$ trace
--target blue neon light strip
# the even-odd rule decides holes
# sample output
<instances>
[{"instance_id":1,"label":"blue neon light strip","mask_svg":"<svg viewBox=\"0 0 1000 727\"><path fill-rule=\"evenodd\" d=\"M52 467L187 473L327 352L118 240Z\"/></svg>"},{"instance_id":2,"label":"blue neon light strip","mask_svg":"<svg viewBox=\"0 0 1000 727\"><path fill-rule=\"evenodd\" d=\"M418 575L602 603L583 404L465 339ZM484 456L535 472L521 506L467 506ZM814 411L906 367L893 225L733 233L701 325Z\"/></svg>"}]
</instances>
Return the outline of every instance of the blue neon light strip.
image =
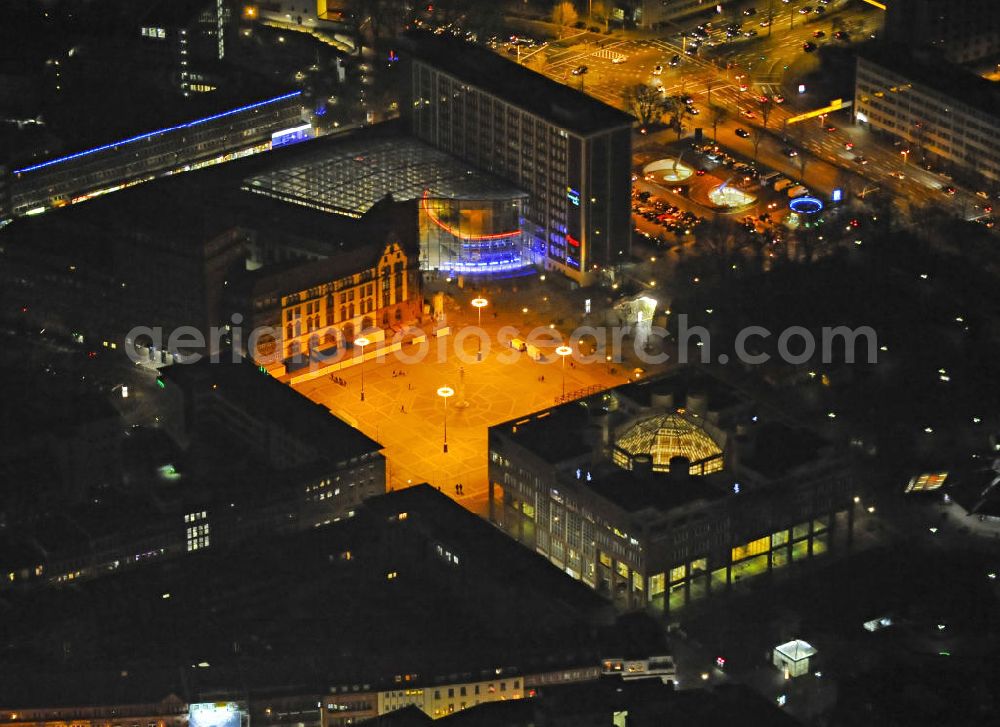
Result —
<instances>
[{"instance_id":1,"label":"blue neon light strip","mask_svg":"<svg viewBox=\"0 0 1000 727\"><path fill-rule=\"evenodd\" d=\"M232 115L240 113L301 95L302 91L297 91L223 112L208 117L147 133L80 152L47 161L14 171L13 174L20 174L37 170L66 161L72 160L134 142L151 138L158 135L192 127Z\"/></svg>"}]
</instances>

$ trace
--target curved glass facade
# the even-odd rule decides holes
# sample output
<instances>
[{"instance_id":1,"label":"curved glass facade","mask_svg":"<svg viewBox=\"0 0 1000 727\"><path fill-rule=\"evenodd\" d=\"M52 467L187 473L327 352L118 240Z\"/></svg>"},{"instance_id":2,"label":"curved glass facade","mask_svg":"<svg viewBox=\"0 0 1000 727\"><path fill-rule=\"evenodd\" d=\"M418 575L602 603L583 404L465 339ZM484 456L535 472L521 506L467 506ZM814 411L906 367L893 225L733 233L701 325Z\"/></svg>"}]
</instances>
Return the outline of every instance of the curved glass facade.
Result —
<instances>
[{"instance_id":1,"label":"curved glass facade","mask_svg":"<svg viewBox=\"0 0 1000 727\"><path fill-rule=\"evenodd\" d=\"M461 199L433 197L426 192L421 200L419 221L421 246L421 267L426 270L434 270L445 273L480 275L511 275L531 266L530 252L526 249L526 237L522 231L525 200L522 196L487 199Z\"/></svg>"}]
</instances>

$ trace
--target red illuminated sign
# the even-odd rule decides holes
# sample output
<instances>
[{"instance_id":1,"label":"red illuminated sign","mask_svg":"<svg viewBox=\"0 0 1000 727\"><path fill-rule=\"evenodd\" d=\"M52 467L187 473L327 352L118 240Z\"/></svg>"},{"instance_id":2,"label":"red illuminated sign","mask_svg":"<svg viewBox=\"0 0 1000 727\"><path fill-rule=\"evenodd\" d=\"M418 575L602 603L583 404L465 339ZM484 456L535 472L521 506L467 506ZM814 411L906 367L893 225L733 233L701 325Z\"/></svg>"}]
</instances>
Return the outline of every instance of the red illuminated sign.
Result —
<instances>
[{"instance_id":1,"label":"red illuminated sign","mask_svg":"<svg viewBox=\"0 0 1000 727\"><path fill-rule=\"evenodd\" d=\"M580 243L577 239L570 235L567 235L566 238L569 244L575 247L580 247Z\"/></svg>"}]
</instances>

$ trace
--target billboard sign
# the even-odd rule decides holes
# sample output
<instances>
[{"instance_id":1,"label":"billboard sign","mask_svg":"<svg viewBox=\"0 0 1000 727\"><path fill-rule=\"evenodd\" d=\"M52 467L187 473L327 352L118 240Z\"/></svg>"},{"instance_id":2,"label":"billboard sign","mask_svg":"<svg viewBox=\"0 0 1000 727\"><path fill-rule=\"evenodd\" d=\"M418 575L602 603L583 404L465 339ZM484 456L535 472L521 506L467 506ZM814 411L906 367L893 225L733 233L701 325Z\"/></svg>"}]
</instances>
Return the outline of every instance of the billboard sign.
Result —
<instances>
[{"instance_id":1,"label":"billboard sign","mask_svg":"<svg viewBox=\"0 0 1000 727\"><path fill-rule=\"evenodd\" d=\"M241 712L238 705L233 702L217 702L213 703L191 703L189 710L189 727L241 727Z\"/></svg>"}]
</instances>

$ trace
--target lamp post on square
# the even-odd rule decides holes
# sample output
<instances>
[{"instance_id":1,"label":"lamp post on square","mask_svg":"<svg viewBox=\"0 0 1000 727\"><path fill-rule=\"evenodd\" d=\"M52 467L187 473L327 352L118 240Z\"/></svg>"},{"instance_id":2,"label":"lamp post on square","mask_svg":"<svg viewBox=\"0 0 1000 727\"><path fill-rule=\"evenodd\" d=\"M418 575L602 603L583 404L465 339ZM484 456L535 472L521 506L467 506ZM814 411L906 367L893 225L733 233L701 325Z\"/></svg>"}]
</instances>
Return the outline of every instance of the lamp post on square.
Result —
<instances>
[{"instance_id":1,"label":"lamp post on square","mask_svg":"<svg viewBox=\"0 0 1000 727\"><path fill-rule=\"evenodd\" d=\"M562 398L564 399L566 394L565 387L565 364L566 356L570 355L573 351L573 349L566 345L561 345L555 349L555 353L561 357L562 383Z\"/></svg>"},{"instance_id":2,"label":"lamp post on square","mask_svg":"<svg viewBox=\"0 0 1000 727\"><path fill-rule=\"evenodd\" d=\"M437 389L437 394L444 399L444 417L443 440L443 452L448 454L447 431L447 422L448 398L454 395L454 390L450 387L444 386Z\"/></svg>"},{"instance_id":3,"label":"lamp post on square","mask_svg":"<svg viewBox=\"0 0 1000 727\"><path fill-rule=\"evenodd\" d=\"M354 344L361 348L361 356L360 365L361 383L360 400L365 401L364 372L364 348L371 342L366 337L362 336L354 339Z\"/></svg>"},{"instance_id":4,"label":"lamp post on square","mask_svg":"<svg viewBox=\"0 0 1000 727\"><path fill-rule=\"evenodd\" d=\"M477 325L481 330L481 315L482 309L488 305L488 300L482 297L477 297L470 302L477 310ZM477 357L477 361L482 361L482 343L481 336L477 335L478 344Z\"/></svg>"}]
</instances>

